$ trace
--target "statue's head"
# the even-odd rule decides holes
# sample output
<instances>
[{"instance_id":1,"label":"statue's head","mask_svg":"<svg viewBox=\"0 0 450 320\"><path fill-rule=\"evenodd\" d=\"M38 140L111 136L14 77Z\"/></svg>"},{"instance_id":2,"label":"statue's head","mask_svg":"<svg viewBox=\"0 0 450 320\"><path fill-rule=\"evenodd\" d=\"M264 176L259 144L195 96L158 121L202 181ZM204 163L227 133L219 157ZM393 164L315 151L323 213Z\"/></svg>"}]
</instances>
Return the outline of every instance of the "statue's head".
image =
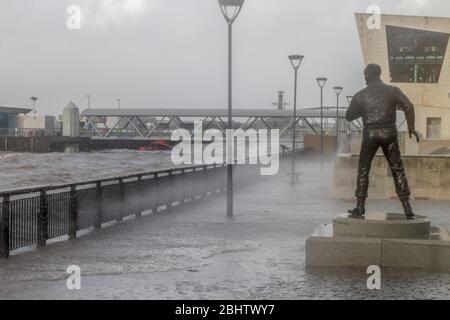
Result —
<instances>
[{"instance_id":1,"label":"statue's head","mask_svg":"<svg viewBox=\"0 0 450 320\"><path fill-rule=\"evenodd\" d=\"M365 68L364 72L366 83L367 84L368 84L376 80L380 80L381 75L382 71L381 67L377 64L370 64Z\"/></svg>"}]
</instances>

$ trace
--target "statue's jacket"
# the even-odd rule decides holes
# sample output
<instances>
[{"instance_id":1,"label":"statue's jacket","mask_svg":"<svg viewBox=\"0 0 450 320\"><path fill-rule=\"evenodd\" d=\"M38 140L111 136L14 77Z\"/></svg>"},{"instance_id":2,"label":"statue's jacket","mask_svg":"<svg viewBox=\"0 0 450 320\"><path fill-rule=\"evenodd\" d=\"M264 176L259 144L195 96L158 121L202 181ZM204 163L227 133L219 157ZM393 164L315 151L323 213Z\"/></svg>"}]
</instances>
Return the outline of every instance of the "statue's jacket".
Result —
<instances>
[{"instance_id":1,"label":"statue's jacket","mask_svg":"<svg viewBox=\"0 0 450 320\"><path fill-rule=\"evenodd\" d=\"M357 93L353 98L346 114L346 120L352 121L362 117L363 123L365 129L387 128L396 128L396 113L397 109L402 110L405 114L409 130L414 130L415 118L414 106L398 87L385 84L382 80L377 80L372 82L365 88Z\"/></svg>"}]
</instances>

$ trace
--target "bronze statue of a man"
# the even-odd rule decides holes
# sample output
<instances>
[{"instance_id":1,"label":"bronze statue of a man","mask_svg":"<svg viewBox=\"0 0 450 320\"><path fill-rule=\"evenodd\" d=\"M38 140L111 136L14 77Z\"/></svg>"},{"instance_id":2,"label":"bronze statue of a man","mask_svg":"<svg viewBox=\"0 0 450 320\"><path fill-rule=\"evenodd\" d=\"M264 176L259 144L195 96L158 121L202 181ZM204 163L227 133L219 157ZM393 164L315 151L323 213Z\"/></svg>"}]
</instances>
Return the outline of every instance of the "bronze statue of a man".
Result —
<instances>
[{"instance_id":1,"label":"bronze statue of a man","mask_svg":"<svg viewBox=\"0 0 450 320\"><path fill-rule=\"evenodd\" d=\"M353 217L360 218L364 217L365 211L365 201L368 195L369 175L372 161L380 146L391 168L397 194L403 206L405 214L408 219L415 219L410 203L410 192L399 148L396 121L396 114L397 108L405 113L410 138L414 135L419 142L419 136L415 129L415 117L414 106L399 88L385 84L381 79L382 68L376 64L369 64L364 72L367 87L356 94L353 98L346 114L346 120L352 121L362 117L364 127L362 144L360 153L355 195L357 199L357 204L356 208L348 211Z\"/></svg>"}]
</instances>

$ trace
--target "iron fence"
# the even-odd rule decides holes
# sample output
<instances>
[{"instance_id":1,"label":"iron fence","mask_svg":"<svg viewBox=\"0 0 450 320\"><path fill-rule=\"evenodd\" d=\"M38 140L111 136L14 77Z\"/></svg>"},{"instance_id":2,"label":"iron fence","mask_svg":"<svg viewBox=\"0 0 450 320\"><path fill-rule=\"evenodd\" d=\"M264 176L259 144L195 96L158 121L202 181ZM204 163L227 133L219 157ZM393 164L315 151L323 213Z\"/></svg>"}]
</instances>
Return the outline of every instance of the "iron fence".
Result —
<instances>
[{"instance_id":1,"label":"iron fence","mask_svg":"<svg viewBox=\"0 0 450 320\"><path fill-rule=\"evenodd\" d=\"M226 165L221 164L173 168L110 178L56 186L46 186L12 190L0 192L0 220L1 224L0 237L0 257L7 258L11 251L32 245L45 246L48 240L67 235L71 239L76 238L78 231L91 228L100 229L104 223L123 220L127 216L135 215L138 219L146 211L155 213L159 210L170 210L175 206L183 206L203 198L226 190ZM235 165L235 182L237 186L249 183L259 176L259 165ZM291 155L289 151L282 155Z\"/></svg>"}]
</instances>

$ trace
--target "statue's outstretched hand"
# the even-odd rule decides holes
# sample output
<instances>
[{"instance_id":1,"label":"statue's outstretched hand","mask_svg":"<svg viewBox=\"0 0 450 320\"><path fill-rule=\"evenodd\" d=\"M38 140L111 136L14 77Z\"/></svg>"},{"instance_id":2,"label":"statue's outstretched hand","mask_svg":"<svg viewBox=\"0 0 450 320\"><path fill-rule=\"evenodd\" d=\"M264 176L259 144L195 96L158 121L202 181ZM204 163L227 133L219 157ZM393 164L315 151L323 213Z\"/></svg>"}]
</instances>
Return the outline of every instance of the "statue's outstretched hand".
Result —
<instances>
[{"instance_id":1,"label":"statue's outstretched hand","mask_svg":"<svg viewBox=\"0 0 450 320\"><path fill-rule=\"evenodd\" d=\"M410 129L409 132L409 136L411 139L414 134L415 137L418 144L420 140L420 136L419 134L416 130Z\"/></svg>"}]
</instances>

